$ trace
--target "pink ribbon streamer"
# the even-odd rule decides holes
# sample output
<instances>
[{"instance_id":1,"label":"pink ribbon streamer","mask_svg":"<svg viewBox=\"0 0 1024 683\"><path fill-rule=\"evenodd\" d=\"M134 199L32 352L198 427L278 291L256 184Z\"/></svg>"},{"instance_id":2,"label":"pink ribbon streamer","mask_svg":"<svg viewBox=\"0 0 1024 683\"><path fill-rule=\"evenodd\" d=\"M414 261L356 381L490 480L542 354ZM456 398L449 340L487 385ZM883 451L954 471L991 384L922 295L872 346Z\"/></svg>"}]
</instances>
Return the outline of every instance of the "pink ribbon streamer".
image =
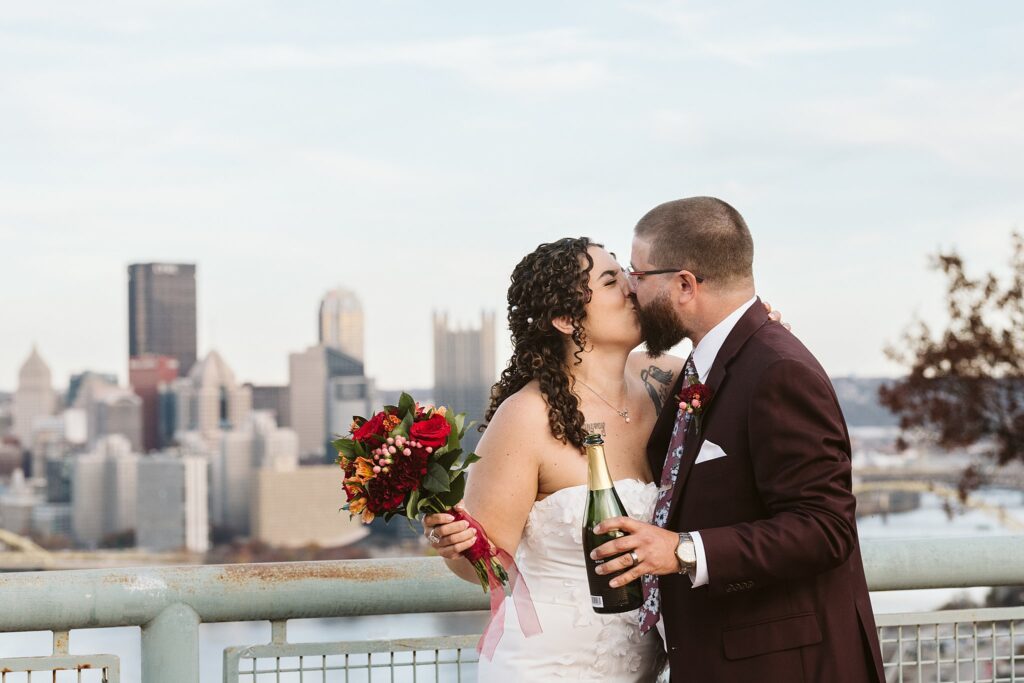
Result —
<instances>
[{"instance_id":1,"label":"pink ribbon streamer","mask_svg":"<svg viewBox=\"0 0 1024 683\"><path fill-rule=\"evenodd\" d=\"M515 603L519 625L525 637L530 637L541 633L542 629L526 582L514 560L510 554L501 548L492 547L487 540L488 550L484 557L480 557L480 549L475 546L462 553L473 562L475 556L484 563L488 579L490 594L490 617L476 648L479 654L491 660L504 632L506 595L503 582L495 573L490 560L495 556L507 573L511 595ZM477 532L479 538L486 540L486 535L481 525L466 512L458 510L452 510L448 512L457 518L465 519Z\"/></svg>"}]
</instances>

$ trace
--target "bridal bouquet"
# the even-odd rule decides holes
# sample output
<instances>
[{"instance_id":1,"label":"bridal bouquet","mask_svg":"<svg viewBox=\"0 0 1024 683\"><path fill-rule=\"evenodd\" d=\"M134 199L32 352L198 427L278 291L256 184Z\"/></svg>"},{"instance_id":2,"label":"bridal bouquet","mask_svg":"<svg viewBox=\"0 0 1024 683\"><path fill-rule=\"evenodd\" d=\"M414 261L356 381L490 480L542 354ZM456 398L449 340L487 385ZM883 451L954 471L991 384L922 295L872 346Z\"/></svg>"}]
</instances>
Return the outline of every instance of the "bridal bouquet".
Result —
<instances>
[{"instance_id":1,"label":"bridal bouquet","mask_svg":"<svg viewBox=\"0 0 1024 683\"><path fill-rule=\"evenodd\" d=\"M386 522L398 515L412 520L425 513L445 513L466 521L477 531L477 541L462 553L474 567L485 592L490 591L491 617L478 645L478 651L491 657L504 630L505 586L510 588L523 632L529 636L541 631L527 586L510 555L490 542L480 524L466 513L453 507L464 497L467 468L480 457L473 453L464 453L460 443L467 428L464 414L455 414L444 407L421 406L408 394L402 393L398 406L386 406L370 418L354 417L349 436L331 442L339 454L337 460L345 475L343 483L347 501L343 506L353 518L357 514L366 525L381 516Z\"/></svg>"},{"instance_id":2,"label":"bridal bouquet","mask_svg":"<svg viewBox=\"0 0 1024 683\"><path fill-rule=\"evenodd\" d=\"M453 508L464 496L467 468L480 458L475 453L463 453L460 443L466 432L465 414L455 414L443 407L421 407L410 395L402 393L398 406L388 406L368 419L358 416L353 419L349 437L332 441L339 454L337 460L345 475L343 484L347 500L343 507L353 516L359 515L365 524L378 517L389 520L398 515L412 519L426 513L446 513L467 521L477 529L477 542L464 553L476 570L484 590L504 587L510 580L501 560L500 549L493 548L479 524L466 514Z\"/></svg>"}]
</instances>

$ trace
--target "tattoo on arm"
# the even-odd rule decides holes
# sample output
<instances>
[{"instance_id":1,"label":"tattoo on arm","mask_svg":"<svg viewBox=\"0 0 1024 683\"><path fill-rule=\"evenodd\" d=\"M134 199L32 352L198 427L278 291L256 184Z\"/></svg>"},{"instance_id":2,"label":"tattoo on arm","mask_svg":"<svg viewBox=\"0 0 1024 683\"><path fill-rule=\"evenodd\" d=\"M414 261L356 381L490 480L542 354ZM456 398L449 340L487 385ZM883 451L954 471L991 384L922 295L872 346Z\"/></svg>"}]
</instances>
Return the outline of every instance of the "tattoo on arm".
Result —
<instances>
[{"instance_id":1,"label":"tattoo on arm","mask_svg":"<svg viewBox=\"0 0 1024 683\"><path fill-rule=\"evenodd\" d=\"M586 423L582 426L586 432L592 434L598 434L602 436L607 436L606 430L604 422L596 422L592 423Z\"/></svg>"},{"instance_id":2,"label":"tattoo on arm","mask_svg":"<svg viewBox=\"0 0 1024 683\"><path fill-rule=\"evenodd\" d=\"M657 412L661 411L671 389L675 373L671 370L666 370L651 364L647 369L641 370L640 377L644 384Z\"/></svg>"}]
</instances>

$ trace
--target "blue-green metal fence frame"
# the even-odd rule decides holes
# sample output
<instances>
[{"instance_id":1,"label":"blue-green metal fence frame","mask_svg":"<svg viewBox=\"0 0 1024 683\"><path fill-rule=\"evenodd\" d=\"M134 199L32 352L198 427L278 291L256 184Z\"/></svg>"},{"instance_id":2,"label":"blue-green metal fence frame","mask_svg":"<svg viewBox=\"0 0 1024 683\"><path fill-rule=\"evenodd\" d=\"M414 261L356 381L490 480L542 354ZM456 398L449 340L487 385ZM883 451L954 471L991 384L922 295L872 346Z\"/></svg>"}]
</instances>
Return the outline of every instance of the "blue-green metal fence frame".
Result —
<instances>
[{"instance_id":1,"label":"blue-green metal fence frame","mask_svg":"<svg viewBox=\"0 0 1024 683\"><path fill-rule=\"evenodd\" d=\"M269 620L275 622L304 618L484 610L488 601L479 589L452 576L439 558L379 560L40 572L0 575L0 632L49 631L64 633L73 629L142 626L142 679L147 683L186 683L199 681L199 627L201 623ZM873 591L1024 584L1024 536L863 541L863 554L869 585Z\"/></svg>"}]
</instances>

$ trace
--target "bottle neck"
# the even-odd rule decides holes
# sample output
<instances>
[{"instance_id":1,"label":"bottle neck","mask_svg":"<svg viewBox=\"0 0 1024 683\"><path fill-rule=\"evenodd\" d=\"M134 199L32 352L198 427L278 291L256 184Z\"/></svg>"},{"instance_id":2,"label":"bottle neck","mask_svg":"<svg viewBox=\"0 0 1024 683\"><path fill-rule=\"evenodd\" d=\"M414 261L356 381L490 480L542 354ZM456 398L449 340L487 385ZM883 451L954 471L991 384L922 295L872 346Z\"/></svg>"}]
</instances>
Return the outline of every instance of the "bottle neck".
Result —
<instances>
[{"instance_id":1,"label":"bottle neck","mask_svg":"<svg viewBox=\"0 0 1024 683\"><path fill-rule=\"evenodd\" d=\"M612 489L613 485L606 461L603 445L587 445L586 449L588 461L588 488L592 491L598 491Z\"/></svg>"}]
</instances>

